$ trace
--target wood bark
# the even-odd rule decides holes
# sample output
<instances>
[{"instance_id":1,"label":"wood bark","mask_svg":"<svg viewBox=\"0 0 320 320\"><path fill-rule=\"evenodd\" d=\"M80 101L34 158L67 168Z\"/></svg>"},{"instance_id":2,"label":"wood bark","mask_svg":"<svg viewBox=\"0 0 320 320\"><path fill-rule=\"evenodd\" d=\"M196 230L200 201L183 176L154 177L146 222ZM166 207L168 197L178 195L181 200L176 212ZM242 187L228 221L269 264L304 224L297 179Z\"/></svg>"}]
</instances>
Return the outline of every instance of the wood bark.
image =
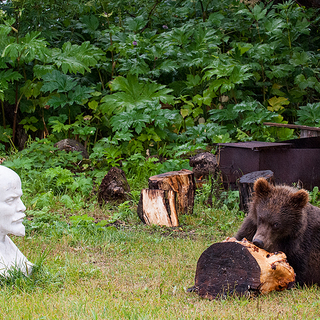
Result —
<instances>
[{"instance_id":1,"label":"wood bark","mask_svg":"<svg viewBox=\"0 0 320 320\"><path fill-rule=\"evenodd\" d=\"M184 169L181 170L169 172L150 177L149 180L149 189L155 189L169 191L173 191L177 193L177 213L192 214L193 210L194 203L195 187L194 175L192 171Z\"/></svg>"},{"instance_id":2,"label":"wood bark","mask_svg":"<svg viewBox=\"0 0 320 320\"><path fill-rule=\"evenodd\" d=\"M209 176L214 176L214 178L217 174L218 168L216 157L214 154L207 152L203 152L191 157L190 158L189 165L194 168L191 170L193 171L197 187L201 187L204 180L209 178Z\"/></svg>"},{"instance_id":3,"label":"wood bark","mask_svg":"<svg viewBox=\"0 0 320 320\"><path fill-rule=\"evenodd\" d=\"M143 222L149 225L155 224L156 225L160 225L170 227L178 226L179 224L176 208L176 192L171 190L165 191L166 190L148 189L143 189L141 192L140 198L137 211L138 215Z\"/></svg>"},{"instance_id":4,"label":"wood bark","mask_svg":"<svg viewBox=\"0 0 320 320\"><path fill-rule=\"evenodd\" d=\"M195 281L195 286L189 289L189 291L195 291L202 297L210 299L214 299L217 297L224 297L230 295L237 295L266 294L274 290L279 291L292 288L295 282L295 274L293 269L287 262L285 254L281 252L277 253L270 253L257 247L247 240L238 241L234 238L228 238L225 242L215 243L203 252L198 261L196 270Z\"/></svg>"},{"instance_id":5,"label":"wood bark","mask_svg":"<svg viewBox=\"0 0 320 320\"><path fill-rule=\"evenodd\" d=\"M239 209L244 212L248 213L248 206L250 202L252 193L253 193L253 187L254 183L258 178L262 177L266 179L269 183L274 184L274 173L270 170L266 170L262 171L255 171L242 176L239 181L238 188L239 186L239 190L240 202Z\"/></svg>"},{"instance_id":6,"label":"wood bark","mask_svg":"<svg viewBox=\"0 0 320 320\"><path fill-rule=\"evenodd\" d=\"M98 202L101 206L104 203L112 202L116 203L120 203L126 201L130 199L130 187L127 181L124 171L116 167L112 167L103 179L99 187L98 198Z\"/></svg>"}]
</instances>

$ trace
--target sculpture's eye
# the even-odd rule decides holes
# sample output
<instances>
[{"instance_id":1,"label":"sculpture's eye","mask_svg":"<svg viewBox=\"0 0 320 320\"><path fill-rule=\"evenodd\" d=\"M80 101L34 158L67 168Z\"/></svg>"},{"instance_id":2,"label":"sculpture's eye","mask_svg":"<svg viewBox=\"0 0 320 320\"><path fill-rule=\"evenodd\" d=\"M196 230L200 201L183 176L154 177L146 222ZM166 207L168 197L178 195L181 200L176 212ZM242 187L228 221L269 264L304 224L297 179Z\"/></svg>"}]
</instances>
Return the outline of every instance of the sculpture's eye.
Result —
<instances>
[{"instance_id":1,"label":"sculpture's eye","mask_svg":"<svg viewBox=\"0 0 320 320\"><path fill-rule=\"evenodd\" d=\"M9 198L5 201L7 204L12 204L15 198L13 197Z\"/></svg>"}]
</instances>

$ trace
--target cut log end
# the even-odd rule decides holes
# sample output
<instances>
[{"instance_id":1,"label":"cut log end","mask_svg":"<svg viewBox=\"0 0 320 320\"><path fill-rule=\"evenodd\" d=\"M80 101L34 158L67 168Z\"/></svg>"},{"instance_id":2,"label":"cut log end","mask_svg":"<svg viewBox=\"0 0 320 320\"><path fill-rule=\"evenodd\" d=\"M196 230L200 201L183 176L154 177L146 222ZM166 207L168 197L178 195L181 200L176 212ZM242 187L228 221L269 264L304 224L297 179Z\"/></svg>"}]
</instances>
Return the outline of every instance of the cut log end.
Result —
<instances>
[{"instance_id":1,"label":"cut log end","mask_svg":"<svg viewBox=\"0 0 320 320\"><path fill-rule=\"evenodd\" d=\"M167 191L165 190L161 190L143 189L141 192L140 198L137 211L138 215L143 222L149 225L159 225L163 226L174 227L179 225L178 218L176 210L176 193L171 190Z\"/></svg>"},{"instance_id":2,"label":"cut log end","mask_svg":"<svg viewBox=\"0 0 320 320\"><path fill-rule=\"evenodd\" d=\"M192 288L202 297L210 299L214 299L217 297L223 297L234 294L238 295L265 294L273 290L280 291L291 288L295 280L295 276L293 268L288 264L284 253L270 253L257 247L247 240L238 241L234 238L228 238L226 241L214 244L204 251L198 260L195 279L195 286Z\"/></svg>"}]
</instances>

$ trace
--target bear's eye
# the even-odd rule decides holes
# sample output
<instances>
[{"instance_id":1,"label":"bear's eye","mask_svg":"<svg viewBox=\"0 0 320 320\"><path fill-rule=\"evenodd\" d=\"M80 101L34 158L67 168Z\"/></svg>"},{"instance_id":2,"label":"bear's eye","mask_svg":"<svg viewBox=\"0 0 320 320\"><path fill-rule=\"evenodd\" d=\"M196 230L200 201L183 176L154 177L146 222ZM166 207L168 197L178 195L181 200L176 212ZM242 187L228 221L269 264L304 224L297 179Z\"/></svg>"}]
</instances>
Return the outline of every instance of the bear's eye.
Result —
<instances>
[{"instance_id":1,"label":"bear's eye","mask_svg":"<svg viewBox=\"0 0 320 320\"><path fill-rule=\"evenodd\" d=\"M274 229L277 229L279 227L279 223L274 223L273 226Z\"/></svg>"}]
</instances>

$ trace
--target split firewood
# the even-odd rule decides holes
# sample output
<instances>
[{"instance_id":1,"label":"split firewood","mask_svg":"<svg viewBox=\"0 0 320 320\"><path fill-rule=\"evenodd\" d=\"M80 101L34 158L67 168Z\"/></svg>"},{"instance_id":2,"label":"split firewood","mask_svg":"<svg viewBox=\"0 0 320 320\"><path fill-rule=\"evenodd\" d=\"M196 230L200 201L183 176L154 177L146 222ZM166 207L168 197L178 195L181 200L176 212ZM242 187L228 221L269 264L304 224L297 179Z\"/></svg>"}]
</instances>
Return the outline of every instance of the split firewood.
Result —
<instances>
[{"instance_id":1,"label":"split firewood","mask_svg":"<svg viewBox=\"0 0 320 320\"><path fill-rule=\"evenodd\" d=\"M176 194L174 191L170 190L143 189L141 192L140 198L137 211L138 215L143 222L149 225L153 224L171 227L177 226L179 225L178 218L176 210Z\"/></svg>"},{"instance_id":2,"label":"split firewood","mask_svg":"<svg viewBox=\"0 0 320 320\"><path fill-rule=\"evenodd\" d=\"M190 214L193 212L195 189L194 175L192 171L184 169L181 170L169 172L150 177L149 180L149 189L155 189L169 191L173 191L177 193L177 207L176 209L177 213Z\"/></svg>"},{"instance_id":3,"label":"split firewood","mask_svg":"<svg viewBox=\"0 0 320 320\"><path fill-rule=\"evenodd\" d=\"M213 244L203 252L198 261L196 270L195 281L195 286L189 289L189 291L195 291L202 297L210 299L236 294L241 295L248 295L260 293L266 294L274 290L279 291L292 288L295 281L295 274L293 269L288 263L285 254L281 252L275 253L270 253L257 247L245 239L238 241L234 238L227 238L225 241Z\"/></svg>"}]
</instances>

